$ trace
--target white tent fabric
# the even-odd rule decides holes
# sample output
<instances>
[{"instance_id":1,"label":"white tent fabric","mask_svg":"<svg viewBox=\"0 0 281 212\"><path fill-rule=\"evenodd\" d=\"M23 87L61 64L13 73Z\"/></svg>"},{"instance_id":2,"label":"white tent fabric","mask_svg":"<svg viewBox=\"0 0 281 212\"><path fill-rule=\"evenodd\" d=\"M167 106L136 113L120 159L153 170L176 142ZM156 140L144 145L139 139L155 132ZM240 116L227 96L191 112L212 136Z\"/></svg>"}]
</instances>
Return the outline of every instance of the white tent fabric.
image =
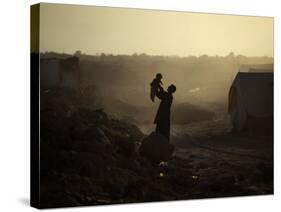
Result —
<instances>
[{"instance_id":1,"label":"white tent fabric","mask_svg":"<svg viewBox=\"0 0 281 212\"><path fill-rule=\"evenodd\" d=\"M230 89L229 96L229 113L231 117L234 128L241 130L245 127L247 120L248 116L259 118L265 118L273 116L273 73L252 73L254 72L243 73L239 72L236 77Z\"/></svg>"}]
</instances>

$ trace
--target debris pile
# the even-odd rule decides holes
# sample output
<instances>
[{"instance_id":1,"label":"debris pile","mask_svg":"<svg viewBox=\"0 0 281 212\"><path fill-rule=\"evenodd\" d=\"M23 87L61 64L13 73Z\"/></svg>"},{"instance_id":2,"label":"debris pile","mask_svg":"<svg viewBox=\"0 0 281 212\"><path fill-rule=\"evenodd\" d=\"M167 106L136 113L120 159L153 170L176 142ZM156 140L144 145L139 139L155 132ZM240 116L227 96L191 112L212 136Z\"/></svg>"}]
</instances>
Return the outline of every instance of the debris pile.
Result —
<instances>
[{"instance_id":1,"label":"debris pile","mask_svg":"<svg viewBox=\"0 0 281 212\"><path fill-rule=\"evenodd\" d=\"M40 155L41 163L41 199L42 207L56 207L101 204L129 202L138 202L158 200L166 200L175 199L163 184L168 180L166 173L170 167L164 167L158 165L160 161L171 158L172 149L170 144L159 145L162 140L161 135L153 134L144 140L145 136L136 126L124 121L118 120L110 117L101 109L93 109L81 103L80 99L74 95L70 93L58 91L44 91L41 97L42 101L40 118L41 122L41 129L40 133L41 137L40 146L41 151ZM141 156L138 152L138 148L145 149L149 154L149 147L153 152L153 147L159 152L158 146L164 147L164 153L160 154L155 158L149 157L153 154ZM168 153L166 147L170 148Z\"/></svg>"}]
</instances>

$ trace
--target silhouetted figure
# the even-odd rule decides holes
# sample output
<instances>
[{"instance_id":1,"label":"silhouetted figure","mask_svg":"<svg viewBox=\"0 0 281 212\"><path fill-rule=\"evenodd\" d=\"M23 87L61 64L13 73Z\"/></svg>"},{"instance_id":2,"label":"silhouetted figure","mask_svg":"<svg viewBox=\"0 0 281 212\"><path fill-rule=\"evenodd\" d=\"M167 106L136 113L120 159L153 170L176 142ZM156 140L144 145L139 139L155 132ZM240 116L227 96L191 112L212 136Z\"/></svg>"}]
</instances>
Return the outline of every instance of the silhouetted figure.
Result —
<instances>
[{"instance_id":1,"label":"silhouetted figure","mask_svg":"<svg viewBox=\"0 0 281 212\"><path fill-rule=\"evenodd\" d=\"M157 73L156 76L151 83L150 82L151 88L150 97L153 102L154 102L155 97L157 92L164 89L162 87L161 84L162 86L162 80L161 82L162 76L160 73Z\"/></svg>"},{"instance_id":2,"label":"silhouetted figure","mask_svg":"<svg viewBox=\"0 0 281 212\"><path fill-rule=\"evenodd\" d=\"M176 90L176 86L173 85L173 84L168 87L167 92L163 90L163 88L159 90L156 94L157 97L161 100L154 122L156 125L156 132L161 134L167 138L169 142L170 136L170 111L173 99L173 95L172 95Z\"/></svg>"}]
</instances>

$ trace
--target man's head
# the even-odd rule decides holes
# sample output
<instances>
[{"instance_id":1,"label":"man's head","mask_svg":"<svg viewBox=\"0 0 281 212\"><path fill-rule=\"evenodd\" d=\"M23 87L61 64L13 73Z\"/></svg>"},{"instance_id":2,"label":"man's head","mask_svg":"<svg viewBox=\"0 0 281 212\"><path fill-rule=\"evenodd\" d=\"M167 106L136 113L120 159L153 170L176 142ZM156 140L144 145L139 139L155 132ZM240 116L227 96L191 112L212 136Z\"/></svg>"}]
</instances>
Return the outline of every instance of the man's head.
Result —
<instances>
[{"instance_id":1,"label":"man's head","mask_svg":"<svg viewBox=\"0 0 281 212\"><path fill-rule=\"evenodd\" d=\"M156 79L161 80L162 78L162 74L158 73L156 75Z\"/></svg>"},{"instance_id":2,"label":"man's head","mask_svg":"<svg viewBox=\"0 0 281 212\"><path fill-rule=\"evenodd\" d=\"M176 90L176 86L172 84L168 87L168 90L167 88L168 93L174 93Z\"/></svg>"}]
</instances>

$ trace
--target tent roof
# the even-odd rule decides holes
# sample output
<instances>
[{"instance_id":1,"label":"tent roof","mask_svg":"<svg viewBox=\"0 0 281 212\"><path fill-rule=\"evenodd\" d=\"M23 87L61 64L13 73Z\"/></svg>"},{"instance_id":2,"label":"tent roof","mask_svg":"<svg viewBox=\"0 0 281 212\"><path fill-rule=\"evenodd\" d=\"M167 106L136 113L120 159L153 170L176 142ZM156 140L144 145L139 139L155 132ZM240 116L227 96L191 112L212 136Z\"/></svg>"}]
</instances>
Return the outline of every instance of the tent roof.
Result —
<instances>
[{"instance_id":1,"label":"tent roof","mask_svg":"<svg viewBox=\"0 0 281 212\"><path fill-rule=\"evenodd\" d=\"M244 64L240 66L239 71L240 72L273 72L273 68L274 70L273 64Z\"/></svg>"}]
</instances>

